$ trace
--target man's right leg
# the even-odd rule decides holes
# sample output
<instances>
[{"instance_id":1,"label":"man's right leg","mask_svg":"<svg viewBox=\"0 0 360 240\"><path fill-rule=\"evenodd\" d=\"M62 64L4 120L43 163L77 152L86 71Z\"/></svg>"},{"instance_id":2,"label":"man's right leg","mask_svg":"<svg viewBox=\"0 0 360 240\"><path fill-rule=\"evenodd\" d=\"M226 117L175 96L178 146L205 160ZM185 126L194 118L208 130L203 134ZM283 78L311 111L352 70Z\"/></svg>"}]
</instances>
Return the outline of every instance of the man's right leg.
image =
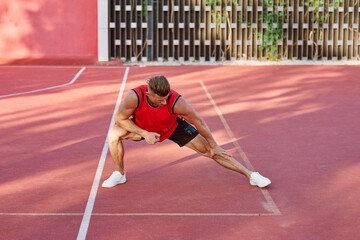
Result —
<instances>
[{"instance_id":1,"label":"man's right leg","mask_svg":"<svg viewBox=\"0 0 360 240\"><path fill-rule=\"evenodd\" d=\"M110 153L113 159L115 166L115 170L112 174L102 185L104 187L112 187L122 183L126 183L126 178L124 168L124 160L123 162L124 154L124 150L122 140L132 140L137 141L141 140L141 136L137 134L129 132L123 129L116 125L114 125L110 130L108 134L108 140Z\"/></svg>"}]
</instances>

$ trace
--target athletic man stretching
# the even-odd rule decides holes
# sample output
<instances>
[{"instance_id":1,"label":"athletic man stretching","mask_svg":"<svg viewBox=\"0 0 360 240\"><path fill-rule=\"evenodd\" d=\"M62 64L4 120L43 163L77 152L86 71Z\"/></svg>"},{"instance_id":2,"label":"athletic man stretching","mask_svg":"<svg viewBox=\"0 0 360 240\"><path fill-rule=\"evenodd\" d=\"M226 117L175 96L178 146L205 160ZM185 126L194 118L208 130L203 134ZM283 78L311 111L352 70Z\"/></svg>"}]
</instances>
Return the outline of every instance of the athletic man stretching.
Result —
<instances>
[{"instance_id":1,"label":"athletic man stretching","mask_svg":"<svg viewBox=\"0 0 360 240\"><path fill-rule=\"evenodd\" d=\"M121 103L118 111L115 116L115 121L116 125L111 128L108 135L110 153L115 164L116 169L108 179L103 182L102 187L113 187L119 184L127 182L123 163L124 151L122 140L132 140L137 141L145 139L148 144L154 144L169 139L177 143L180 147L185 146L192 149L202 155L211 158L224 167L245 175L250 181L250 185L255 185L262 188L268 186L271 182L269 179L262 176L257 172L250 171L237 161L227 152L217 144L205 122L198 114L178 93L171 89L168 80L163 76L156 76L148 80L148 84L140 86L129 91Z\"/></svg>"}]
</instances>

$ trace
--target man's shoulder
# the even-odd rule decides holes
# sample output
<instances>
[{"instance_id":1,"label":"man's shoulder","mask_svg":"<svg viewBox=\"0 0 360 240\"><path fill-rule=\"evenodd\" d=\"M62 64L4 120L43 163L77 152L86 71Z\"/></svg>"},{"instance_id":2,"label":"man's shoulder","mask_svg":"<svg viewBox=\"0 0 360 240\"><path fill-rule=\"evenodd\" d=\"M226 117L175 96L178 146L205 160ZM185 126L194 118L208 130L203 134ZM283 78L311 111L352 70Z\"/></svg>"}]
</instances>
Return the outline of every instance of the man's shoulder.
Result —
<instances>
[{"instance_id":1,"label":"man's shoulder","mask_svg":"<svg viewBox=\"0 0 360 240\"><path fill-rule=\"evenodd\" d=\"M140 85L132 89L137 89L135 90L142 89L143 90L148 88L148 86L146 85Z\"/></svg>"},{"instance_id":2,"label":"man's shoulder","mask_svg":"<svg viewBox=\"0 0 360 240\"><path fill-rule=\"evenodd\" d=\"M147 85L141 85L132 89L131 90L130 92L134 92L137 96L139 101L141 100L139 99L144 97L147 90Z\"/></svg>"},{"instance_id":3,"label":"man's shoulder","mask_svg":"<svg viewBox=\"0 0 360 240\"><path fill-rule=\"evenodd\" d=\"M173 94L178 95L180 95L176 90L172 89L170 89L169 94L169 95Z\"/></svg>"}]
</instances>

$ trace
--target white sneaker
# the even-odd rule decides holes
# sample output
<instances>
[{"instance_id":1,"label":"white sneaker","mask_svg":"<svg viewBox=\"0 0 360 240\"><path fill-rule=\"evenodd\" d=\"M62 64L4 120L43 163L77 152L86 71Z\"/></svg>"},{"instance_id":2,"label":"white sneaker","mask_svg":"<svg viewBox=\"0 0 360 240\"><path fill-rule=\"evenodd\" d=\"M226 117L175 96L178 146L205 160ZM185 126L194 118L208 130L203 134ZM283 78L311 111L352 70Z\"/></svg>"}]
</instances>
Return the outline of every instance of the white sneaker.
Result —
<instances>
[{"instance_id":1,"label":"white sneaker","mask_svg":"<svg viewBox=\"0 0 360 240\"><path fill-rule=\"evenodd\" d=\"M126 181L126 175L125 171L123 176L119 171L114 171L110 177L106 180L103 182L102 187L113 187L119 184L127 182Z\"/></svg>"},{"instance_id":2,"label":"white sneaker","mask_svg":"<svg viewBox=\"0 0 360 240\"><path fill-rule=\"evenodd\" d=\"M271 182L269 178L264 177L257 172L253 172L250 177L250 183L251 185L255 185L261 188L268 186Z\"/></svg>"}]
</instances>

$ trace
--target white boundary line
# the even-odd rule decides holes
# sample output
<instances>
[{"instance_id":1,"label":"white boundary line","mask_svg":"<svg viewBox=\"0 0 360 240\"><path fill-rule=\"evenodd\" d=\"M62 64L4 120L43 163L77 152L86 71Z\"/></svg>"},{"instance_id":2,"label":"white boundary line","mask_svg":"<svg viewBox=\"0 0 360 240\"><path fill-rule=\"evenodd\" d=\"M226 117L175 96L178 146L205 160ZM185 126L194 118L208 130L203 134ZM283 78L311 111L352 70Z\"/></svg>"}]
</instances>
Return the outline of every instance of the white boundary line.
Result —
<instances>
[{"instance_id":1,"label":"white boundary line","mask_svg":"<svg viewBox=\"0 0 360 240\"><path fill-rule=\"evenodd\" d=\"M246 165L249 169L254 170L254 168L245 153L242 149L234 135L231 129L220 110L211 95L202 81L200 81L200 83L207 96L215 109L215 110L222 122L227 132L230 137L232 142L241 156L244 161ZM267 189L260 189L263 194L265 198L271 207L274 214L275 215L281 215L280 211L276 205Z\"/></svg>"},{"instance_id":2,"label":"white boundary line","mask_svg":"<svg viewBox=\"0 0 360 240\"><path fill-rule=\"evenodd\" d=\"M80 65L63 65L65 66L57 65L0 65L0 68L75 68L84 67Z\"/></svg>"},{"instance_id":3,"label":"white boundary line","mask_svg":"<svg viewBox=\"0 0 360 240\"><path fill-rule=\"evenodd\" d=\"M62 66L63 65L49 65L51 66L43 65L45 66L41 65L0 65L0 68L77 68L81 67L92 68L112 68L116 69L117 68L127 68L130 66L125 66L121 65L117 66L117 65L112 66L108 66L104 65L105 66L87 65L69 65L71 66L66 65Z\"/></svg>"},{"instance_id":4,"label":"white boundary line","mask_svg":"<svg viewBox=\"0 0 360 240\"><path fill-rule=\"evenodd\" d=\"M95 216L273 216L276 214L272 213L93 213L90 215ZM0 216L83 216L83 213L0 213Z\"/></svg>"},{"instance_id":5,"label":"white boundary line","mask_svg":"<svg viewBox=\"0 0 360 240\"><path fill-rule=\"evenodd\" d=\"M108 150L108 144L107 137L106 137L102 152L96 172L96 173L88 200L83 217L80 228L78 233L77 240L84 240L86 237L93 209L101 176L105 162ZM114 124L114 117L117 111L121 101L125 86L128 74L130 68L128 67L127 67L125 72L116 104L111 120L111 122L109 126L109 130Z\"/></svg>"},{"instance_id":6,"label":"white boundary line","mask_svg":"<svg viewBox=\"0 0 360 240\"><path fill-rule=\"evenodd\" d=\"M92 215L101 216L272 216L275 214L273 213L95 213Z\"/></svg>"},{"instance_id":7,"label":"white boundary line","mask_svg":"<svg viewBox=\"0 0 360 240\"><path fill-rule=\"evenodd\" d=\"M0 216L81 216L84 214L82 213L0 213Z\"/></svg>"},{"instance_id":8,"label":"white boundary line","mask_svg":"<svg viewBox=\"0 0 360 240\"><path fill-rule=\"evenodd\" d=\"M44 91L53 89L67 86L73 84L78 78L86 68L87 67L83 67L76 75L71 81L65 84L54 86L46 88L39 89L30 91L16 93L4 95L1 95L0 98L10 97L15 96L23 95L32 93Z\"/></svg>"}]
</instances>

